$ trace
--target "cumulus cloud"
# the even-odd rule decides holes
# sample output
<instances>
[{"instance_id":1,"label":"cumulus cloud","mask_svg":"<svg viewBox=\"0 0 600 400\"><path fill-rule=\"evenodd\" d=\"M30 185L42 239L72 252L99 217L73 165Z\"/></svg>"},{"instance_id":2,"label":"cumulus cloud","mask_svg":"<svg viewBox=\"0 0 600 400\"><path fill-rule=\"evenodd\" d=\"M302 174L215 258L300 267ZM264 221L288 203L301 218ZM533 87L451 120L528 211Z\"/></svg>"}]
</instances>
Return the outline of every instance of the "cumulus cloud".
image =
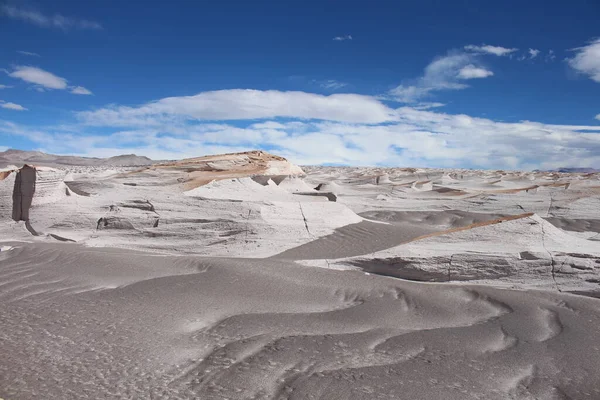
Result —
<instances>
[{"instance_id":1,"label":"cumulus cloud","mask_svg":"<svg viewBox=\"0 0 600 400\"><path fill-rule=\"evenodd\" d=\"M595 119L600 120L600 114L599 114L597 115L596 115Z\"/></svg>"},{"instance_id":2,"label":"cumulus cloud","mask_svg":"<svg viewBox=\"0 0 600 400\"><path fill-rule=\"evenodd\" d=\"M30 66L16 66L12 72L8 73L9 77L20 79L26 82L36 84L48 89L58 89L63 90L67 88L67 81L65 78L59 77L49 72L39 68Z\"/></svg>"},{"instance_id":3,"label":"cumulus cloud","mask_svg":"<svg viewBox=\"0 0 600 400\"><path fill-rule=\"evenodd\" d=\"M363 123L378 123L394 120L394 111L372 97L354 94L334 94L327 96L303 92L287 92L272 90L265 91L240 89L203 92L193 96L170 97L136 107L118 106L83 112L77 114L82 121L91 125L124 126L148 126L181 121L230 120L259 119L282 117L288 118L317 119Z\"/></svg>"},{"instance_id":4,"label":"cumulus cloud","mask_svg":"<svg viewBox=\"0 0 600 400\"><path fill-rule=\"evenodd\" d=\"M97 30L102 29L102 25L97 22L83 19L67 17L60 14L46 15L36 10L20 8L10 5L0 5L0 14L12 19L19 20L36 25L40 27L49 28L56 28L64 30L75 29L84 29Z\"/></svg>"},{"instance_id":5,"label":"cumulus cloud","mask_svg":"<svg viewBox=\"0 0 600 400\"><path fill-rule=\"evenodd\" d=\"M540 53L540 50L536 49L529 48L528 52L530 56L530 59L536 58Z\"/></svg>"},{"instance_id":6,"label":"cumulus cloud","mask_svg":"<svg viewBox=\"0 0 600 400\"><path fill-rule=\"evenodd\" d=\"M468 65L460 69L458 76L461 79L472 79L485 78L491 76L493 76L493 72L481 67L477 67L473 65Z\"/></svg>"},{"instance_id":7,"label":"cumulus cloud","mask_svg":"<svg viewBox=\"0 0 600 400\"><path fill-rule=\"evenodd\" d=\"M335 95L329 96L300 92L227 91L205 92L194 96L167 98L135 107L112 107L77 114L80 122L67 125L34 128L0 120L0 134L25 137L51 152L96 156L104 156L135 152L159 159L191 157L205 154L262 148L284 156L299 164L334 163L352 165L386 165L520 169L550 169L565 166L587 167L600 165L600 126L553 125L529 121L509 123L459 114L452 114L410 107L390 108L375 98L356 95Z\"/></svg>"},{"instance_id":8,"label":"cumulus cloud","mask_svg":"<svg viewBox=\"0 0 600 400\"><path fill-rule=\"evenodd\" d=\"M483 44L485 45L468 45L464 47L465 50L476 53L485 54L492 54L498 56L504 56L509 55L514 52L518 50L517 48L507 48L499 46L493 46Z\"/></svg>"},{"instance_id":9,"label":"cumulus cloud","mask_svg":"<svg viewBox=\"0 0 600 400\"><path fill-rule=\"evenodd\" d=\"M10 102L6 102L2 100L0 100L0 107L7 109L18 111L24 111L28 110L28 109L18 104Z\"/></svg>"},{"instance_id":10,"label":"cumulus cloud","mask_svg":"<svg viewBox=\"0 0 600 400\"><path fill-rule=\"evenodd\" d=\"M600 82L600 39L595 39L585 46L573 49L576 53L574 57L568 60L569 65L578 72L587 76L596 82Z\"/></svg>"},{"instance_id":11,"label":"cumulus cloud","mask_svg":"<svg viewBox=\"0 0 600 400\"><path fill-rule=\"evenodd\" d=\"M80 86L76 86L78 87L72 87L70 91L72 94L85 95L92 95L93 93L84 87Z\"/></svg>"},{"instance_id":12,"label":"cumulus cloud","mask_svg":"<svg viewBox=\"0 0 600 400\"><path fill-rule=\"evenodd\" d=\"M348 35L341 36L337 36L332 39L335 41L340 41L353 40L352 36L348 34Z\"/></svg>"},{"instance_id":13,"label":"cumulus cloud","mask_svg":"<svg viewBox=\"0 0 600 400\"><path fill-rule=\"evenodd\" d=\"M407 103L413 103L419 101L437 91L448 90L460 90L469 87L459 80L478 78L484 78L493 75L493 73L477 65L477 58L471 54L459 52L453 52L443 57L438 58L433 61L425 68L423 76L414 81L412 84L402 84L390 90L389 95L396 101Z\"/></svg>"},{"instance_id":14,"label":"cumulus cloud","mask_svg":"<svg viewBox=\"0 0 600 400\"><path fill-rule=\"evenodd\" d=\"M42 57L38 54L33 52L23 51L17 51L17 53L28 56L38 57Z\"/></svg>"}]
</instances>

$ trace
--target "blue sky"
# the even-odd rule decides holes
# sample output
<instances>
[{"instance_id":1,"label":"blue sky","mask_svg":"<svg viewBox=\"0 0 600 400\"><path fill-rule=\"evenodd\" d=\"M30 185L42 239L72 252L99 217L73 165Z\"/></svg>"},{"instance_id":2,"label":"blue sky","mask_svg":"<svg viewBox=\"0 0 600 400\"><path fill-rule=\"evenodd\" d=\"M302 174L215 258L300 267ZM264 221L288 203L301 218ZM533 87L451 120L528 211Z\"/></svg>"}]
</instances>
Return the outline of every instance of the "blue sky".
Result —
<instances>
[{"instance_id":1,"label":"blue sky","mask_svg":"<svg viewBox=\"0 0 600 400\"><path fill-rule=\"evenodd\" d=\"M129 2L107 1L0 2L0 64L0 148L36 149L53 153L104 156L135 152L158 159L190 157L213 153L263 148L304 164L333 164L525 169L567 166L600 167L600 4L596 0L504 2L472 1L220 1Z\"/></svg>"}]
</instances>

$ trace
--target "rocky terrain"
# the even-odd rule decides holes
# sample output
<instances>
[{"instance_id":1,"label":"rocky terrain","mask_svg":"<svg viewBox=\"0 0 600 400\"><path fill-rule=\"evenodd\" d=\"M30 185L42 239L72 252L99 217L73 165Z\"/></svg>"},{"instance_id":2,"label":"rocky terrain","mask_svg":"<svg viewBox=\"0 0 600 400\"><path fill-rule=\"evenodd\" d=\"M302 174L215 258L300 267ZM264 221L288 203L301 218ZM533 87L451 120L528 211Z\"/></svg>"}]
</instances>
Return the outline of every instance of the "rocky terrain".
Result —
<instances>
[{"instance_id":1,"label":"rocky terrain","mask_svg":"<svg viewBox=\"0 0 600 400\"><path fill-rule=\"evenodd\" d=\"M11 399L58 398L349 399L600 399L600 349L596 342L600 318L600 174L592 172L537 172L347 167L299 167L278 156L259 151L144 164L144 158L129 156L93 161L8 151L0 155L7 166L0 170L0 307L2 358L0 362L0 397Z\"/></svg>"}]
</instances>

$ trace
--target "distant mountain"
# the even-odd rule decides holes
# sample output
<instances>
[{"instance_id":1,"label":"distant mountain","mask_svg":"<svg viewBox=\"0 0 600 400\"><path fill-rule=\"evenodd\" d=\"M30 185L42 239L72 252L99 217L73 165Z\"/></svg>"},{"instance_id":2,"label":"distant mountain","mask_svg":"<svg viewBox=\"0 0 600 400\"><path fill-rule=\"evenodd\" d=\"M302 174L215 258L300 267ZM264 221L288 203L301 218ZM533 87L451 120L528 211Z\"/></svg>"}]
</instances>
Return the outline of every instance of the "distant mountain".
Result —
<instances>
[{"instance_id":1,"label":"distant mountain","mask_svg":"<svg viewBox=\"0 0 600 400\"><path fill-rule=\"evenodd\" d=\"M600 170L592 168L576 168L562 167L564 168L559 168L555 170L550 171L552 172L571 173L591 173L600 172Z\"/></svg>"},{"instance_id":2,"label":"distant mountain","mask_svg":"<svg viewBox=\"0 0 600 400\"><path fill-rule=\"evenodd\" d=\"M111 157L107 159L103 160L102 165L121 166L135 166L150 165L154 163L154 161L147 157L143 156L138 156L134 154L129 154L127 155L122 155Z\"/></svg>"},{"instance_id":3,"label":"distant mountain","mask_svg":"<svg viewBox=\"0 0 600 400\"><path fill-rule=\"evenodd\" d=\"M133 154L123 155L107 158L97 158L70 156L65 156L49 154L37 151L26 151L14 149L10 149L4 152L0 152L0 167L8 165L15 165L20 166L24 164L30 164L50 166L58 166L62 165L75 166L139 166L150 165L156 162L146 157Z\"/></svg>"}]
</instances>

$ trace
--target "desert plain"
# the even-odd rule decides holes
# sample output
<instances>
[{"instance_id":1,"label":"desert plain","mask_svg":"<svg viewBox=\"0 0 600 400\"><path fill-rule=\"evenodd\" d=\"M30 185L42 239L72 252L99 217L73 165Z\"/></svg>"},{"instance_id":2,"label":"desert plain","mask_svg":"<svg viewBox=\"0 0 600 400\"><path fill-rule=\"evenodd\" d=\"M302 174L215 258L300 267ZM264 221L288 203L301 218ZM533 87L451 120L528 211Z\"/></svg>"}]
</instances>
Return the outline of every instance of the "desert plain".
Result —
<instances>
[{"instance_id":1,"label":"desert plain","mask_svg":"<svg viewBox=\"0 0 600 400\"><path fill-rule=\"evenodd\" d=\"M133 155L94 159L10 150L0 154L0 397L7 399L566 399L600 399L600 174L592 172L565 173L549 171L485 171L462 169L297 166L278 156L260 151L200 157L175 161L155 161Z\"/></svg>"}]
</instances>

